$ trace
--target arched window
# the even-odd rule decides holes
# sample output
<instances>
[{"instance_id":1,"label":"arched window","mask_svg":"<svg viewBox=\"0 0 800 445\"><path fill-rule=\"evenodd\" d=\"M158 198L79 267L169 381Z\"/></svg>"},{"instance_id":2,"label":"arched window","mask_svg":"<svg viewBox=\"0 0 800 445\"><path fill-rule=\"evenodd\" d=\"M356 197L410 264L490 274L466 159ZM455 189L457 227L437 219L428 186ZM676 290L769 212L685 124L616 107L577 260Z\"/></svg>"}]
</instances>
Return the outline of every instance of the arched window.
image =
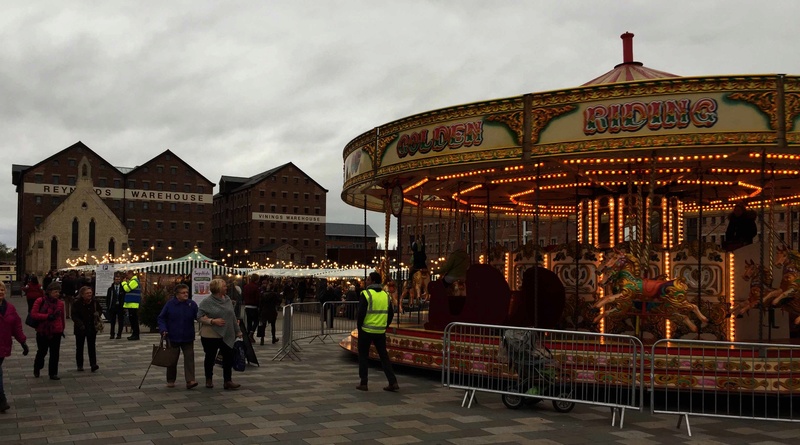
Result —
<instances>
[{"instance_id":1,"label":"arched window","mask_svg":"<svg viewBox=\"0 0 800 445\"><path fill-rule=\"evenodd\" d=\"M72 223L71 238L71 250L78 250L79 236L79 223L77 218L74 218Z\"/></svg>"},{"instance_id":2,"label":"arched window","mask_svg":"<svg viewBox=\"0 0 800 445\"><path fill-rule=\"evenodd\" d=\"M51 239L50 252L50 270L55 270L59 268L58 261L57 262L58 254L58 241L55 236Z\"/></svg>"},{"instance_id":3,"label":"arched window","mask_svg":"<svg viewBox=\"0 0 800 445\"><path fill-rule=\"evenodd\" d=\"M87 164L83 164L82 167L82 177L84 178L88 177L88 166Z\"/></svg>"},{"instance_id":4,"label":"arched window","mask_svg":"<svg viewBox=\"0 0 800 445\"><path fill-rule=\"evenodd\" d=\"M115 254L115 241L113 237L109 239L108 246L108 253L113 259L116 255Z\"/></svg>"},{"instance_id":5,"label":"arched window","mask_svg":"<svg viewBox=\"0 0 800 445\"><path fill-rule=\"evenodd\" d=\"M88 249L91 250L95 250L95 243L96 225L95 221L92 217L89 224L88 245Z\"/></svg>"}]
</instances>

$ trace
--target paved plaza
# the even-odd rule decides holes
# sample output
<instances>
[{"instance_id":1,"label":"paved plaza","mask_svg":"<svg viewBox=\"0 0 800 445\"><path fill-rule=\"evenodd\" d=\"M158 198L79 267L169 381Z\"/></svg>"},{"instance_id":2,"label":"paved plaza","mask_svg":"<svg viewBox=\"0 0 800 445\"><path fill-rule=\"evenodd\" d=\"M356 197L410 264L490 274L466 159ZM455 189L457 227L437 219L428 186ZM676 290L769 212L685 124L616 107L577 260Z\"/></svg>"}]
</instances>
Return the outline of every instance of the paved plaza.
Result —
<instances>
[{"instance_id":1,"label":"paved plaza","mask_svg":"<svg viewBox=\"0 0 800 445\"><path fill-rule=\"evenodd\" d=\"M221 368L216 368L215 389L204 389L200 344L195 345L199 386L189 391L181 384L181 366L176 388L165 388L164 368L152 368L141 389L137 388L145 372L157 334L142 334L142 341L110 340L105 333L98 340L98 373L76 371L71 321L67 320L68 334L61 347L60 381L32 377L32 367L35 344L32 329L25 326L32 352L24 358L18 346L4 364L6 391L12 408L0 417L0 444L232 444L254 444L276 442L307 444L362 443L396 444L417 443L446 444L477 444L488 443L599 444L796 444L800 438L800 423L745 421L691 417L692 437L688 436L684 427L676 429L677 417L628 411L623 429L612 427L609 409L579 405L569 414L558 414L548 402L514 411L506 408L497 395L481 394L471 409L461 407L462 392L441 387L439 374L406 368L397 368L401 391L395 394L380 390L387 382L378 366L371 368L369 393L354 390L358 383L356 359L331 340L300 343L302 360L272 361L279 345L255 346L261 367L248 367L244 373L234 373L234 380L243 385L239 391L224 391L221 387ZM9 299L24 313L26 304L20 297Z\"/></svg>"}]
</instances>

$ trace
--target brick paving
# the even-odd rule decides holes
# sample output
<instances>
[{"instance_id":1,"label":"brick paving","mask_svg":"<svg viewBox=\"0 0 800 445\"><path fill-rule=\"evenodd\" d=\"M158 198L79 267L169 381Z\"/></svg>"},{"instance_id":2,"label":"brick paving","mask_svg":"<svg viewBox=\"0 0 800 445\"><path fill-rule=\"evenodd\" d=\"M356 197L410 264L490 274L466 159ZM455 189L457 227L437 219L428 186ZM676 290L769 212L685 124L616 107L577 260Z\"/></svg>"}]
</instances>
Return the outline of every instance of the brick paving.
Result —
<instances>
[{"instance_id":1,"label":"brick paving","mask_svg":"<svg viewBox=\"0 0 800 445\"><path fill-rule=\"evenodd\" d=\"M181 385L182 369L180 365L176 388L165 388L165 369L153 367L141 389L136 389L148 365L151 346L159 336L143 333L141 341L109 340L105 334L98 339L99 372L77 372L74 360L74 340L68 320L68 334L61 348L60 381L32 377L32 367L35 342L31 328L25 327L33 353L23 358L18 345L3 365L7 394L12 408L0 417L0 444L258 444L276 442L304 444L370 443L389 445L418 443L463 445L497 443L582 444L795 444L800 440L800 423L773 422L691 417L692 438L687 435L685 428L676 428L677 417L627 411L623 430L611 425L610 409L579 404L570 414L556 413L548 402L509 411L497 395L480 394L471 409L461 407L462 392L442 387L439 374L402 367L396 369L401 389L397 394L380 390L387 383L377 363L370 369L370 392L355 391L358 380L356 359L334 341L301 343L300 361L271 361L280 345L255 346L261 367L248 367L244 373L234 373L234 380L243 385L239 391L223 391L220 368L216 369L215 389L206 389L202 384L191 391ZM198 378L202 379L202 352L198 341L195 346ZM23 312L24 301L16 296L10 300Z\"/></svg>"}]
</instances>

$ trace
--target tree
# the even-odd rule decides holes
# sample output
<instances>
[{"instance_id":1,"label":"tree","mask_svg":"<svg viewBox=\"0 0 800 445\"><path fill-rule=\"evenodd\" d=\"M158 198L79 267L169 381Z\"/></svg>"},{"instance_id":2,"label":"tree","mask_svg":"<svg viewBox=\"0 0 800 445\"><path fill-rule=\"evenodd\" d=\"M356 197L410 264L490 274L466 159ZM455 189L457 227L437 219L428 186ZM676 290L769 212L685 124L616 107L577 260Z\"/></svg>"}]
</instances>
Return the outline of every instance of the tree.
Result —
<instances>
[{"instance_id":1,"label":"tree","mask_svg":"<svg viewBox=\"0 0 800 445\"><path fill-rule=\"evenodd\" d=\"M11 249L4 243L0 242L0 261L12 261L16 260L16 248Z\"/></svg>"}]
</instances>

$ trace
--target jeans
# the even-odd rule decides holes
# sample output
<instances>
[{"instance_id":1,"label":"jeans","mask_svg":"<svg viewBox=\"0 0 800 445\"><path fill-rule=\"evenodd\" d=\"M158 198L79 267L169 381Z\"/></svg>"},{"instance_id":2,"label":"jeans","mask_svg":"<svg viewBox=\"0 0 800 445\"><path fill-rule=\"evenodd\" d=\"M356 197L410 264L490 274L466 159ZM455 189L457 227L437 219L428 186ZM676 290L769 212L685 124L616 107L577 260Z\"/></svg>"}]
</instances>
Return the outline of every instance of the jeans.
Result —
<instances>
[{"instance_id":1,"label":"jeans","mask_svg":"<svg viewBox=\"0 0 800 445\"><path fill-rule=\"evenodd\" d=\"M386 340L385 333L377 334L368 333L362 330L358 330L358 354L360 383L367 386L368 380L368 366L370 345L374 343L377 352L380 358L382 367L385 374L390 385L397 383L397 379L393 371L386 347Z\"/></svg>"},{"instance_id":2,"label":"jeans","mask_svg":"<svg viewBox=\"0 0 800 445\"><path fill-rule=\"evenodd\" d=\"M76 331L75 335L76 347L76 360L77 368L82 369L84 361L84 343L88 344L87 345L90 366L97 366L96 351L96 339L97 333L94 331L90 331L86 332Z\"/></svg>"},{"instance_id":3,"label":"jeans","mask_svg":"<svg viewBox=\"0 0 800 445\"><path fill-rule=\"evenodd\" d=\"M194 342L186 342L184 343L170 343L171 347L180 348L184 358L184 371L185 379L187 383L195 381L194 346ZM177 377L177 364L174 366L166 368L166 374L167 382L174 383Z\"/></svg>"},{"instance_id":4,"label":"jeans","mask_svg":"<svg viewBox=\"0 0 800 445\"><path fill-rule=\"evenodd\" d=\"M228 382L232 381L232 368L234 357L234 350L224 343L223 338L213 338L201 337L201 341L205 355L204 362L204 371L206 379L212 379L216 356L220 352L223 358L223 378L224 382Z\"/></svg>"},{"instance_id":5,"label":"jeans","mask_svg":"<svg viewBox=\"0 0 800 445\"><path fill-rule=\"evenodd\" d=\"M57 377L58 373L59 360L60 354L61 334L55 334L52 336L47 336L37 333L36 337L37 351L34 361L34 369L37 370L44 368L44 358L49 353L48 375Z\"/></svg>"}]
</instances>

